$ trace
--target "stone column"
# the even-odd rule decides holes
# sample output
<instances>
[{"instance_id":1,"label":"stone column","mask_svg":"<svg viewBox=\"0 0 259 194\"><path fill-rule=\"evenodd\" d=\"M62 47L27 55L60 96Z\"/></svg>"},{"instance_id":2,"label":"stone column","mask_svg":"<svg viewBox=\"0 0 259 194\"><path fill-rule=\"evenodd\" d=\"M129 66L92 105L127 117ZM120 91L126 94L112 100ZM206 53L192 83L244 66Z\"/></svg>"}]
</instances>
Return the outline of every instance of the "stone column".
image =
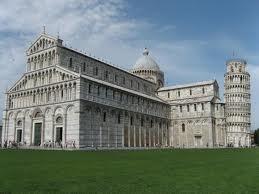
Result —
<instances>
[{"instance_id":1,"label":"stone column","mask_svg":"<svg viewBox=\"0 0 259 194\"><path fill-rule=\"evenodd\" d=\"M109 124L107 128L108 132L108 147L110 147L110 128Z\"/></svg>"},{"instance_id":2,"label":"stone column","mask_svg":"<svg viewBox=\"0 0 259 194\"><path fill-rule=\"evenodd\" d=\"M128 125L128 147L132 146L130 144L131 135L130 137L131 131L130 133L131 129L130 122L130 117L129 115L129 119L128 122L129 120Z\"/></svg>"},{"instance_id":3,"label":"stone column","mask_svg":"<svg viewBox=\"0 0 259 194\"><path fill-rule=\"evenodd\" d=\"M118 146L118 136L119 124L115 124L116 128L116 132L115 136L116 140L115 138L115 145L116 143L115 147L117 148Z\"/></svg>"},{"instance_id":4,"label":"stone column","mask_svg":"<svg viewBox=\"0 0 259 194\"><path fill-rule=\"evenodd\" d=\"M12 140L16 142L16 123L17 121L15 117L14 119L14 138L13 139L15 140Z\"/></svg>"},{"instance_id":5,"label":"stone column","mask_svg":"<svg viewBox=\"0 0 259 194\"><path fill-rule=\"evenodd\" d=\"M142 134L141 127L142 129L141 124L141 122L139 128L138 126L139 139L139 147L142 147L142 143L141 138Z\"/></svg>"},{"instance_id":6,"label":"stone column","mask_svg":"<svg viewBox=\"0 0 259 194\"><path fill-rule=\"evenodd\" d=\"M149 140L149 147L152 147L151 142L151 138L152 128L151 127L148 129L149 133L149 138L148 136Z\"/></svg>"},{"instance_id":7,"label":"stone column","mask_svg":"<svg viewBox=\"0 0 259 194\"><path fill-rule=\"evenodd\" d=\"M100 141L99 146L102 147L102 126L100 126L99 131L99 139L100 137L99 141L99 143Z\"/></svg>"},{"instance_id":8,"label":"stone column","mask_svg":"<svg viewBox=\"0 0 259 194\"><path fill-rule=\"evenodd\" d=\"M162 137L161 139L162 139L161 145L164 146L164 123L163 121L161 125L162 129L162 135L161 133Z\"/></svg>"},{"instance_id":9,"label":"stone column","mask_svg":"<svg viewBox=\"0 0 259 194\"><path fill-rule=\"evenodd\" d=\"M91 135L92 147L94 147L94 143L93 140L94 142L93 135L93 128L94 114L93 116L94 109L91 109L91 113L90 116L91 114L90 125Z\"/></svg>"},{"instance_id":10,"label":"stone column","mask_svg":"<svg viewBox=\"0 0 259 194\"><path fill-rule=\"evenodd\" d=\"M136 147L136 126L134 121L133 133L134 133L133 139L134 141L133 146Z\"/></svg>"},{"instance_id":11,"label":"stone column","mask_svg":"<svg viewBox=\"0 0 259 194\"><path fill-rule=\"evenodd\" d=\"M32 147L33 143L33 135L34 131L33 126L34 128L33 123L33 118L31 114L30 116L31 123L30 136L30 142L29 143Z\"/></svg>"},{"instance_id":12,"label":"stone column","mask_svg":"<svg viewBox=\"0 0 259 194\"><path fill-rule=\"evenodd\" d=\"M146 125L143 126L144 140L144 147L146 147L146 142L147 144L146 140L147 136L146 138ZM144 123L145 125L145 121L144 119Z\"/></svg>"},{"instance_id":13,"label":"stone column","mask_svg":"<svg viewBox=\"0 0 259 194\"><path fill-rule=\"evenodd\" d=\"M125 136L124 132L125 126L125 114L123 111L123 122L120 123L122 123L121 126L123 126L122 131L122 147L125 147L125 141L124 143L125 138L124 140Z\"/></svg>"},{"instance_id":14,"label":"stone column","mask_svg":"<svg viewBox=\"0 0 259 194\"><path fill-rule=\"evenodd\" d=\"M42 137L41 140L41 146L43 146L45 139L45 114L42 119L43 119L42 124L41 137Z\"/></svg>"},{"instance_id":15,"label":"stone column","mask_svg":"<svg viewBox=\"0 0 259 194\"><path fill-rule=\"evenodd\" d=\"M64 114L64 128L63 141L65 147L67 140L67 114Z\"/></svg>"},{"instance_id":16,"label":"stone column","mask_svg":"<svg viewBox=\"0 0 259 194\"><path fill-rule=\"evenodd\" d=\"M55 116L53 113L52 118L52 142L54 146L55 140Z\"/></svg>"},{"instance_id":17,"label":"stone column","mask_svg":"<svg viewBox=\"0 0 259 194\"><path fill-rule=\"evenodd\" d=\"M160 129L161 131L160 126L160 122L158 122L158 128L157 135L158 141L158 145L160 145Z\"/></svg>"},{"instance_id":18,"label":"stone column","mask_svg":"<svg viewBox=\"0 0 259 194\"><path fill-rule=\"evenodd\" d=\"M4 118L3 119L3 127L2 131L3 129L2 134L2 147L3 145L5 140L7 140L8 123L7 114L8 113L6 113Z\"/></svg>"},{"instance_id":19,"label":"stone column","mask_svg":"<svg viewBox=\"0 0 259 194\"><path fill-rule=\"evenodd\" d=\"M24 145L25 135L25 115L22 119L22 142Z\"/></svg>"}]
</instances>

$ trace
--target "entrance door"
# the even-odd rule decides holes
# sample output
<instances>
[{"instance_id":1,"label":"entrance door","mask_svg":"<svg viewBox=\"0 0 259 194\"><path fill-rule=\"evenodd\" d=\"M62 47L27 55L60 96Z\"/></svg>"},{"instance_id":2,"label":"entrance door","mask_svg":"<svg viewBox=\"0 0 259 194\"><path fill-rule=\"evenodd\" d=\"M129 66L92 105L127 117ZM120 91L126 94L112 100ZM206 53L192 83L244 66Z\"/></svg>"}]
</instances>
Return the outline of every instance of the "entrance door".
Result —
<instances>
[{"instance_id":1,"label":"entrance door","mask_svg":"<svg viewBox=\"0 0 259 194\"><path fill-rule=\"evenodd\" d=\"M200 148L201 146L201 136L195 136L195 144L197 148Z\"/></svg>"},{"instance_id":2,"label":"entrance door","mask_svg":"<svg viewBox=\"0 0 259 194\"><path fill-rule=\"evenodd\" d=\"M41 137L42 123L35 123L34 130L34 145L36 146L40 146L41 144Z\"/></svg>"},{"instance_id":3,"label":"entrance door","mask_svg":"<svg viewBox=\"0 0 259 194\"><path fill-rule=\"evenodd\" d=\"M62 140L63 132L63 128L61 127L57 127L56 130L56 142L61 142Z\"/></svg>"},{"instance_id":4,"label":"entrance door","mask_svg":"<svg viewBox=\"0 0 259 194\"><path fill-rule=\"evenodd\" d=\"M17 131L17 143L20 143L22 140L22 131L23 130L19 129Z\"/></svg>"}]
</instances>

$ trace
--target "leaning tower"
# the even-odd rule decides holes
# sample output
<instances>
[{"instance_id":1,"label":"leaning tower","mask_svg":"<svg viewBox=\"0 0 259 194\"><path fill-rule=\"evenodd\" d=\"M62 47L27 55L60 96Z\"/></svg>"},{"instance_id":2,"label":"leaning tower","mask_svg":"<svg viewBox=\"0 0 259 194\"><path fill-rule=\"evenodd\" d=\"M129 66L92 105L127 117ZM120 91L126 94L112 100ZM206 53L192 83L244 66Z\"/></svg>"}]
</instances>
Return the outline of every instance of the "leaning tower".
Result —
<instances>
[{"instance_id":1,"label":"leaning tower","mask_svg":"<svg viewBox=\"0 0 259 194\"><path fill-rule=\"evenodd\" d=\"M225 94L224 94L226 106L226 111L227 133L227 142L228 146L239 147L243 147L250 146L251 141L250 140L250 117L251 113L250 94L250 75L247 71L247 62L242 59L231 59L226 62L227 67L227 71L225 75Z\"/></svg>"}]
</instances>

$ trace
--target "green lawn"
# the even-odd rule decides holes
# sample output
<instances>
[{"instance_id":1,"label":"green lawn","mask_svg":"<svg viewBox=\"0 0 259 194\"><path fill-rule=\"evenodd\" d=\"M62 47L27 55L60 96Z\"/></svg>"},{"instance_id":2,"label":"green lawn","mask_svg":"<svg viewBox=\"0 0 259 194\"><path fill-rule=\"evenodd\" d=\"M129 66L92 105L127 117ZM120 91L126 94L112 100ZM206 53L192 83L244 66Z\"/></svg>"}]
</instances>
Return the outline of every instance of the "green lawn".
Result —
<instances>
[{"instance_id":1,"label":"green lawn","mask_svg":"<svg viewBox=\"0 0 259 194\"><path fill-rule=\"evenodd\" d=\"M220 150L161 150L139 151L102 151L95 152L73 151L42 151L20 150L0 150L0 192L40 192L44 193L51 192L75 192L98 193L171 193L187 192L200 193L253 193L259 192L259 149L222 149Z\"/></svg>"}]
</instances>

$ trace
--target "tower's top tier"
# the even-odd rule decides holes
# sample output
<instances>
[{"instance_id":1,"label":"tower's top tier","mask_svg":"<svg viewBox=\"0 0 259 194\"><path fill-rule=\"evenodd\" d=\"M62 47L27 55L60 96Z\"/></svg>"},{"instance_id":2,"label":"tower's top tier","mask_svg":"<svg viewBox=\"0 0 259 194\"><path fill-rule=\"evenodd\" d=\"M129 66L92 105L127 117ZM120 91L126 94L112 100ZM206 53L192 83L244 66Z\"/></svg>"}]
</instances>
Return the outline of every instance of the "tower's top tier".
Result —
<instances>
[{"instance_id":1,"label":"tower's top tier","mask_svg":"<svg viewBox=\"0 0 259 194\"><path fill-rule=\"evenodd\" d=\"M246 67L247 63L246 60L242 59L231 59L226 61L227 68L227 72L230 73L246 73Z\"/></svg>"}]
</instances>

